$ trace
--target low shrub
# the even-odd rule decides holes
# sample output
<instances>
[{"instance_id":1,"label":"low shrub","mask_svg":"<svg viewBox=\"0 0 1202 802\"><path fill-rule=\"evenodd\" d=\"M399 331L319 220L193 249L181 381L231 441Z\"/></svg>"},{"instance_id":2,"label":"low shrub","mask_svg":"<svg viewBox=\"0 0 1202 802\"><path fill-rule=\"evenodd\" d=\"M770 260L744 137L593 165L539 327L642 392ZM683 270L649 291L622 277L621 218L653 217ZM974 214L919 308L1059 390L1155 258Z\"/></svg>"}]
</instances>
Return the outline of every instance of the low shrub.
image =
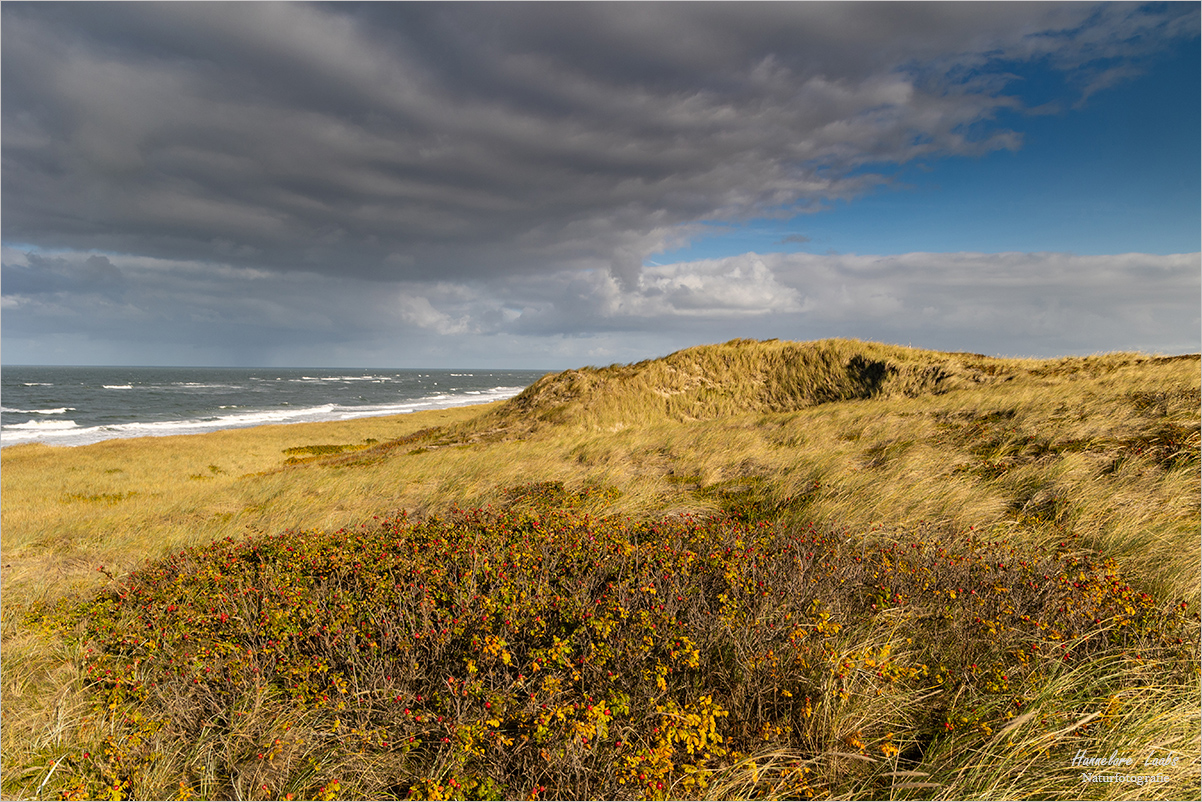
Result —
<instances>
[{"instance_id":1,"label":"low shrub","mask_svg":"<svg viewBox=\"0 0 1202 802\"><path fill-rule=\"evenodd\" d=\"M84 655L94 707L74 750L61 758L45 791L63 798L480 798L905 797L948 793L955 769L929 758L953 750L969 756L1022 724L1027 744L1042 741L1047 763L1067 772L1072 751L1119 720L1113 700L1154 676L1159 684L1186 683L1196 670L1197 628L1181 601L1158 601L1127 584L1118 566L1063 545L1043 551L934 530L862 533L790 529L730 517L633 520L548 505L577 498L556 484L512 489L512 505L420 520L399 516L356 531L303 531L211 543L148 565L93 599L66 602L42 623L65 631ZM1097 673L1071 705L1046 705L1048 689L1083 667L1106 664L1116 669ZM1078 797L1082 788L1066 778L1063 795Z\"/></svg>"}]
</instances>

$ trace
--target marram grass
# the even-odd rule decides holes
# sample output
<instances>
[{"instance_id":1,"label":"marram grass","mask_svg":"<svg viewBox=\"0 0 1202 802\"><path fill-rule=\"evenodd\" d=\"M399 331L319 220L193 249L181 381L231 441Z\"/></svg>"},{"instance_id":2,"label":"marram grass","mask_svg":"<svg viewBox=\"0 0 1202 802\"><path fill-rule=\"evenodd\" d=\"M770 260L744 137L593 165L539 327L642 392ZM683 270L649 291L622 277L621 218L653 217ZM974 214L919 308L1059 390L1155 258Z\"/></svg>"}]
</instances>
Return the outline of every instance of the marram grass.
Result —
<instances>
[{"instance_id":1,"label":"marram grass","mask_svg":"<svg viewBox=\"0 0 1202 802\"><path fill-rule=\"evenodd\" d=\"M809 344L737 341L644 363L549 376L514 401L486 409L57 449L21 446L3 450L3 793L24 798L1186 798L1199 796L1198 539L1198 359L1123 355L1051 361L999 360L841 341ZM1129 758L1120 769L1081 766L1081 758Z\"/></svg>"}]
</instances>

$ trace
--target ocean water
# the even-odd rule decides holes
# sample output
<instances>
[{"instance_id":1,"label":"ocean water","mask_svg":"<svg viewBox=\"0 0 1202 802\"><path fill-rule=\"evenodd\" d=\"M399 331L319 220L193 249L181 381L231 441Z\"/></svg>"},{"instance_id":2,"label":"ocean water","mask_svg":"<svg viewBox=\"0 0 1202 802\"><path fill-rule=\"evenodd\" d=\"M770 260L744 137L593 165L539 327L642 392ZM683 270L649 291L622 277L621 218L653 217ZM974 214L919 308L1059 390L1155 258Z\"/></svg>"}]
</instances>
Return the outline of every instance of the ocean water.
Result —
<instances>
[{"instance_id":1,"label":"ocean water","mask_svg":"<svg viewBox=\"0 0 1202 802\"><path fill-rule=\"evenodd\" d=\"M290 369L12 366L0 368L0 446L32 442L69 446L88 444L107 439L197 433L259 425L342 420L482 403L512 397L545 374L541 371L469 370Z\"/></svg>"}]
</instances>

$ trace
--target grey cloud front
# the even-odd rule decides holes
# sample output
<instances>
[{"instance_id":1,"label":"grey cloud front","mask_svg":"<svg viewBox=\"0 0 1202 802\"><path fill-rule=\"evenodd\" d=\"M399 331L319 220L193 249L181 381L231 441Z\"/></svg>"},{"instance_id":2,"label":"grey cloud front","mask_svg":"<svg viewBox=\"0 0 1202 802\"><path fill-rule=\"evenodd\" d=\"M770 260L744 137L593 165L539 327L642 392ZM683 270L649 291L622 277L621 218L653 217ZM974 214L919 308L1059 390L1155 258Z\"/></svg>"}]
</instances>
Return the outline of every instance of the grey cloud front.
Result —
<instances>
[{"instance_id":1,"label":"grey cloud front","mask_svg":"<svg viewBox=\"0 0 1202 802\"><path fill-rule=\"evenodd\" d=\"M323 364L353 363L355 354L373 364L401 355L413 364L457 354L476 367L565 367L586 362L631 361L689 344L743 336L803 339L845 336L945 349L1038 356L1130 349L1175 353L1197 350L1202 264L1200 254L1083 256L1055 253L919 253L890 256L757 254L644 268L633 287L615 279L608 271L587 268L468 281L383 281L341 278L315 273L282 273L220 265L77 254L49 257L6 250L4 257L4 316L24 336L5 344L19 353L48 337L42 345L112 363L90 340L101 340L132 349L152 326L164 353L187 353L198 363L235 359L243 364L293 363L318 353Z\"/></svg>"},{"instance_id":2,"label":"grey cloud front","mask_svg":"<svg viewBox=\"0 0 1202 802\"><path fill-rule=\"evenodd\" d=\"M245 360L253 341L260 360L410 359L384 343L398 337L432 359L459 340L462 355L567 355L572 338L605 338L599 348L624 357L625 344L730 328L763 326L767 336L793 336L779 321L822 321L851 292L872 322L856 336L876 336L929 278L937 300L1003 277L975 256L938 272L939 259L889 263L916 273L906 281L855 261L768 255L716 262L644 267L648 256L688 241L697 224L812 211L887 184L889 167L918 158L971 155L1019 147L1021 136L993 123L1000 110L1023 110L1006 91L1006 65L1043 59L1059 67L1084 97L1196 22L1196 8L1073 4L570 3L566 4L7 3L3 4L3 180L5 358L35 354L34 340L110 360L121 343L176 342L180 359ZM505 348L462 344L484 335L514 337ZM1120 285L1136 268L1113 266ZM955 315L936 311L933 332ZM1001 254L1010 277L1027 275Z\"/></svg>"}]
</instances>

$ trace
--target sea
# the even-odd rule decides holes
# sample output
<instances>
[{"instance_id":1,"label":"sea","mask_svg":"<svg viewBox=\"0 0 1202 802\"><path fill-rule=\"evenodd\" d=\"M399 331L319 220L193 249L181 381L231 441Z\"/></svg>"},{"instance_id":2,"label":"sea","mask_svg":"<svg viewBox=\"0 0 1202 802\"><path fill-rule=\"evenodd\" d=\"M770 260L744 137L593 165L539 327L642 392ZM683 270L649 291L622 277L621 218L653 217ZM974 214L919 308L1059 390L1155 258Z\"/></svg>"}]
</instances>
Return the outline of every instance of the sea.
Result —
<instances>
[{"instance_id":1,"label":"sea","mask_svg":"<svg viewBox=\"0 0 1202 802\"><path fill-rule=\"evenodd\" d=\"M6 366L0 369L0 447L33 442L62 446L79 446L110 439L199 433L261 425L344 420L484 403L510 398L546 373L542 371L500 370L425 370L127 367Z\"/></svg>"}]
</instances>

